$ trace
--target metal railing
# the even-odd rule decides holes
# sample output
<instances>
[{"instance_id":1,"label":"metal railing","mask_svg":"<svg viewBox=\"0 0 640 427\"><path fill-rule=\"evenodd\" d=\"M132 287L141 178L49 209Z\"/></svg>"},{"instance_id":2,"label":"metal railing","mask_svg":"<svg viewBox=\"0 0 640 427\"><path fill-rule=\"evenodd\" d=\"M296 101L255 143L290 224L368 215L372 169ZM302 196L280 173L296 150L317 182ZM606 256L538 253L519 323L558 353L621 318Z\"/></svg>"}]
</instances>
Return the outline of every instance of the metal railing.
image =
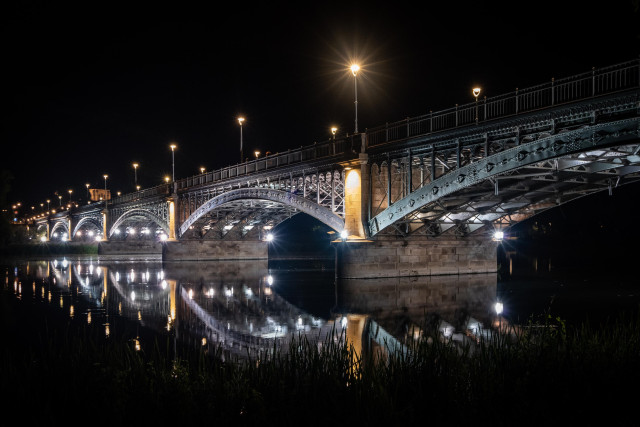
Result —
<instances>
[{"instance_id":1,"label":"metal railing","mask_svg":"<svg viewBox=\"0 0 640 427\"><path fill-rule=\"evenodd\" d=\"M558 80L553 79L549 82L532 87L477 101L436 112L387 124L367 130L367 146L372 147L394 141L469 125L490 120L507 117L564 104L640 87L640 60L634 60L580 74Z\"/></svg>"},{"instance_id":2,"label":"metal railing","mask_svg":"<svg viewBox=\"0 0 640 427\"><path fill-rule=\"evenodd\" d=\"M262 172L279 167L298 164L315 160L344 154L352 151L356 153L361 151L360 134L340 138L332 139L280 153L273 154L243 163L185 178L176 181L177 189L184 189L194 186L208 184L235 178L255 173Z\"/></svg>"},{"instance_id":3,"label":"metal railing","mask_svg":"<svg viewBox=\"0 0 640 427\"><path fill-rule=\"evenodd\" d=\"M117 204L130 202L150 197L161 195L167 195L171 194L171 184L163 184L161 185L141 190L134 192L121 195L108 201L109 204Z\"/></svg>"}]
</instances>

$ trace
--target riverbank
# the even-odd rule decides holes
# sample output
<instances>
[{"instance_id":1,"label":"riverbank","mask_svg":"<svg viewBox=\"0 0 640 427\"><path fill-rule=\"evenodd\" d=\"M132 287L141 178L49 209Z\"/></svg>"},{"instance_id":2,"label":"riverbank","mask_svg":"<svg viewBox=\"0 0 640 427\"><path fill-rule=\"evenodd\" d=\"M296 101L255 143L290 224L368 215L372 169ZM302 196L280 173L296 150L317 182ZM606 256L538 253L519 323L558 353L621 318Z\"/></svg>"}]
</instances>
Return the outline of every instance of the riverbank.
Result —
<instances>
[{"instance_id":1,"label":"riverbank","mask_svg":"<svg viewBox=\"0 0 640 427\"><path fill-rule=\"evenodd\" d=\"M40 242L38 243L14 243L0 246L0 257L4 258L15 257L44 257L60 255L98 255L98 243L70 242Z\"/></svg>"}]
</instances>

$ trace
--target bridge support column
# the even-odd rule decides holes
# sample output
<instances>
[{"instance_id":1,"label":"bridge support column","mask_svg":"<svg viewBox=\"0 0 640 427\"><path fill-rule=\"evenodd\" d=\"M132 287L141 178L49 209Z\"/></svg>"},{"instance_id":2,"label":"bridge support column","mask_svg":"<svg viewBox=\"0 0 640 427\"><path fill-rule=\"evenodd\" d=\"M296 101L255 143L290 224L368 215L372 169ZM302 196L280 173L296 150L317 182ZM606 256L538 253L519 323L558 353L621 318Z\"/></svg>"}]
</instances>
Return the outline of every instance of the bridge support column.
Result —
<instances>
[{"instance_id":1,"label":"bridge support column","mask_svg":"<svg viewBox=\"0 0 640 427\"><path fill-rule=\"evenodd\" d=\"M106 208L101 212L102 216L102 226L103 230L102 231L102 241L105 242L109 240L108 227L108 212Z\"/></svg>"},{"instance_id":2,"label":"bridge support column","mask_svg":"<svg viewBox=\"0 0 640 427\"><path fill-rule=\"evenodd\" d=\"M177 227L177 218L176 211L178 203L177 202L177 195L173 194L168 200L169 232L168 241L176 241L177 239L176 231Z\"/></svg>"},{"instance_id":3,"label":"bridge support column","mask_svg":"<svg viewBox=\"0 0 640 427\"><path fill-rule=\"evenodd\" d=\"M485 236L460 238L452 237L440 237L436 238L414 237L405 239L380 237L374 240L348 240L344 242L337 241L332 244L338 245L338 255L337 276L341 278L366 278L389 277L423 276L457 274L488 273L497 272L497 243Z\"/></svg>"},{"instance_id":4,"label":"bridge support column","mask_svg":"<svg viewBox=\"0 0 640 427\"><path fill-rule=\"evenodd\" d=\"M360 165L346 168L345 187L345 195L344 199L345 207L345 229L348 233L348 239L365 239L366 236L363 224L363 216L366 212L368 200L368 187L369 179L367 171L367 164L368 158L366 154L360 154Z\"/></svg>"}]
</instances>

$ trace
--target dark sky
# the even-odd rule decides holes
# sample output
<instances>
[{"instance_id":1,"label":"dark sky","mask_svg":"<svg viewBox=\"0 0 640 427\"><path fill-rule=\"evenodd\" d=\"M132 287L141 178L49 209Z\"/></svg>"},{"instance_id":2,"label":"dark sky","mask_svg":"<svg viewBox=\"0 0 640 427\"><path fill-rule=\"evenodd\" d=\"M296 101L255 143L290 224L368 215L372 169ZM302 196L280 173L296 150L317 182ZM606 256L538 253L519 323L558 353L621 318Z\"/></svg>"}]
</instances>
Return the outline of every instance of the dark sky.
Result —
<instances>
[{"instance_id":1,"label":"dark sky","mask_svg":"<svg viewBox=\"0 0 640 427\"><path fill-rule=\"evenodd\" d=\"M354 84L347 67L356 58L364 68L358 79L358 130L472 101L471 88L479 84L488 97L559 78L638 58L640 26L637 1L512 2L498 8L494 2L442 2L451 6L433 6L440 2L262 2L259 6L238 2L176 3L171 6L154 3L86 2L82 3L18 1L2 11L3 92L2 166L15 176L8 202L37 206L58 191L68 197L68 188L85 197L85 182L103 188L105 172L110 177L107 184L114 191L132 191L134 183L133 161L139 162L138 181L144 188L158 184L171 172L170 142L176 142L176 178L196 174L202 165L210 170L239 162L239 114L247 118L242 132L246 152L276 152L328 139L330 125L339 126L339 132L354 132Z\"/></svg>"}]
</instances>

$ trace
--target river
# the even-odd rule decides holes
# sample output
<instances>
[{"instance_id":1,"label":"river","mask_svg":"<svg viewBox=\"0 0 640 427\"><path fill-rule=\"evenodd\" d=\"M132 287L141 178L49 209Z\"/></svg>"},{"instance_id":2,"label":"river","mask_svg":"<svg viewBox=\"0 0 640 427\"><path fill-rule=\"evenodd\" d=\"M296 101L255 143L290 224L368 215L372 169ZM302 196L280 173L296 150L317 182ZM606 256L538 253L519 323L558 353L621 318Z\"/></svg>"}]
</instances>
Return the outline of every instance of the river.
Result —
<instances>
[{"instance_id":1,"label":"river","mask_svg":"<svg viewBox=\"0 0 640 427\"><path fill-rule=\"evenodd\" d=\"M292 334L306 334L315 338L325 335L333 329L351 329L361 334L363 318L371 319L389 335L401 340L421 329L429 321L438 320L444 333L468 334L470 326L490 330L498 324L521 324L548 314L578 325L581 321L602 324L623 311L635 312L640 304L640 287L632 270L621 268L616 271L587 267L594 264L585 259L581 265L547 251L519 249L505 241L498 253L499 273L492 274L457 275L385 279L335 280L332 261L248 261L163 263L157 258L104 257L92 256L5 260L2 264L3 289L24 304L33 304L78 322L84 322L103 329L108 336L116 326L135 345L143 346L159 336L168 336L194 346L223 347L226 357L269 348L275 341L284 346ZM502 313L496 313L497 302L502 303Z\"/></svg>"}]
</instances>

